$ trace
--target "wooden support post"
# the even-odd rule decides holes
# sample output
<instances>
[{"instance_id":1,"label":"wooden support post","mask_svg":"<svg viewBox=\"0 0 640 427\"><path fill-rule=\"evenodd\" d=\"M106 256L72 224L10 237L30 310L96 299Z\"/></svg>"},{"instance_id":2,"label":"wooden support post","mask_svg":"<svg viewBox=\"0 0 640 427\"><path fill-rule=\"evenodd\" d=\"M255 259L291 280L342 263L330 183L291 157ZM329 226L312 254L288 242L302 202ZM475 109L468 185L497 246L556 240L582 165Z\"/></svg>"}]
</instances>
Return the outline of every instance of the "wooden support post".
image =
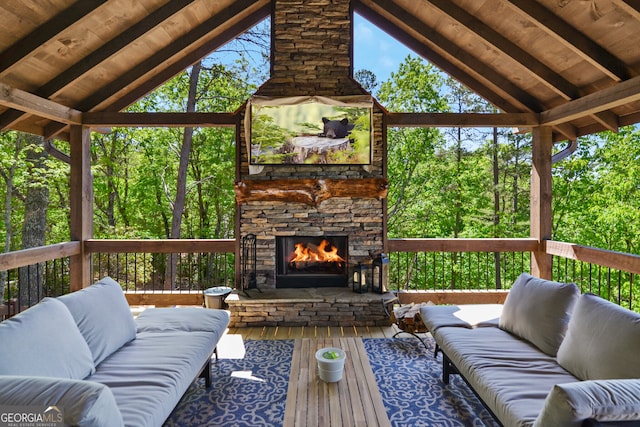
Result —
<instances>
[{"instance_id":1,"label":"wooden support post","mask_svg":"<svg viewBox=\"0 0 640 427\"><path fill-rule=\"evenodd\" d=\"M91 255L85 251L84 241L93 237L93 185L90 164L90 129L82 126L71 126L70 135L71 168L70 181L70 236L72 241L79 241L81 245L80 254L70 257L70 284L71 292L91 285Z\"/></svg>"},{"instance_id":2,"label":"wooden support post","mask_svg":"<svg viewBox=\"0 0 640 427\"><path fill-rule=\"evenodd\" d=\"M546 253L545 242L551 239L552 227L552 211L551 207L552 195L551 154L553 142L551 127L534 127L533 132L530 207L530 237L537 239L539 244L537 250L531 253L531 275L546 279L552 279L552 257Z\"/></svg>"}]
</instances>

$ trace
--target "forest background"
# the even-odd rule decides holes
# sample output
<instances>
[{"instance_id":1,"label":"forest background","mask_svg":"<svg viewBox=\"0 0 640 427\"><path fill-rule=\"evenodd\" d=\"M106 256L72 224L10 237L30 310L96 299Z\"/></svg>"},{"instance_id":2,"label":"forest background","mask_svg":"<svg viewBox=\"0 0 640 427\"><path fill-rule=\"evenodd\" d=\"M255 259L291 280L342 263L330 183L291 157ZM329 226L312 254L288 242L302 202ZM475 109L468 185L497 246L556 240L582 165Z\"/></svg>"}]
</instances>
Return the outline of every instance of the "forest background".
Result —
<instances>
[{"instance_id":1,"label":"forest background","mask_svg":"<svg viewBox=\"0 0 640 427\"><path fill-rule=\"evenodd\" d=\"M221 128L114 128L108 133L92 133L91 163L94 180L94 238L212 238L234 238L235 131ZM468 129L405 128L388 130L388 238L529 237L529 192L531 161L531 135L507 129ZM577 152L553 165L553 239L638 255L640 240L640 133L637 127L624 127L618 133L606 132L579 138ZM63 160L70 149L64 141L43 142L40 137L11 131L0 133L0 194L5 208L0 231L4 252L69 241L69 165ZM230 112L240 107L269 76L269 23L263 24L187 70L130 107L128 111L173 111ZM380 82L371 70L359 70L354 77L390 112L496 112L492 106L417 56L409 56L389 78ZM230 52L236 60L223 60Z\"/></svg>"}]
</instances>

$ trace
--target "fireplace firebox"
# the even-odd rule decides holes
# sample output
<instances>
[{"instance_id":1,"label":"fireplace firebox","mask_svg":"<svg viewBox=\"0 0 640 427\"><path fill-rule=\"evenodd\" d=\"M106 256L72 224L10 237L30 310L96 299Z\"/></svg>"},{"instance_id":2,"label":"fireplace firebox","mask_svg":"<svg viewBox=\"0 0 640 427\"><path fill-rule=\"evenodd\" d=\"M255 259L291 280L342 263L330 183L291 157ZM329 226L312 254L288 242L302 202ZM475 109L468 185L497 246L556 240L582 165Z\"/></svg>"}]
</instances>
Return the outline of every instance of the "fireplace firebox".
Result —
<instances>
[{"instance_id":1,"label":"fireplace firebox","mask_svg":"<svg viewBox=\"0 0 640 427\"><path fill-rule=\"evenodd\" d=\"M340 287L348 287L348 236L276 236L276 288Z\"/></svg>"}]
</instances>

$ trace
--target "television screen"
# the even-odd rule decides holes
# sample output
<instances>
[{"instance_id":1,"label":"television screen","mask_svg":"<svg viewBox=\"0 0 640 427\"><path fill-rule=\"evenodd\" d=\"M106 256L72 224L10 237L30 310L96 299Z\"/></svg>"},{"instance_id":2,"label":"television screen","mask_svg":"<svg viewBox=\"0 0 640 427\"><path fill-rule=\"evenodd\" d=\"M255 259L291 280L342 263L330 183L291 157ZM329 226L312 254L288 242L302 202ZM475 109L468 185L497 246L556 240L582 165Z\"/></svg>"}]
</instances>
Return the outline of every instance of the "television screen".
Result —
<instances>
[{"instance_id":1,"label":"television screen","mask_svg":"<svg viewBox=\"0 0 640 427\"><path fill-rule=\"evenodd\" d=\"M333 165L367 165L371 163L371 135L372 99L367 96L329 98L321 97L304 97L270 98L253 96L250 101L250 126L247 130L247 138L250 143L250 165L332 164Z\"/></svg>"}]
</instances>

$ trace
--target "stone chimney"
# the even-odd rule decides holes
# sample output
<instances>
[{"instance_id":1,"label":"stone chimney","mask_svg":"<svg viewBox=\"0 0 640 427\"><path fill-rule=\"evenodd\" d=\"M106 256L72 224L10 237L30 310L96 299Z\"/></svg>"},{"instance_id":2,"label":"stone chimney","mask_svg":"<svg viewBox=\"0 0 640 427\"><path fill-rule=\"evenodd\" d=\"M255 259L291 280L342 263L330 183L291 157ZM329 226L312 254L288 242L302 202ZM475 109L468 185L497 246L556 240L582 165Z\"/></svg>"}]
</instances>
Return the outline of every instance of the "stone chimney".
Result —
<instances>
[{"instance_id":1,"label":"stone chimney","mask_svg":"<svg viewBox=\"0 0 640 427\"><path fill-rule=\"evenodd\" d=\"M352 78L352 26L349 0L276 0L272 22L272 61L271 78L260 91L260 95L277 96L289 96L294 90L299 95L315 95L328 96L364 94L363 89Z\"/></svg>"}]
</instances>

